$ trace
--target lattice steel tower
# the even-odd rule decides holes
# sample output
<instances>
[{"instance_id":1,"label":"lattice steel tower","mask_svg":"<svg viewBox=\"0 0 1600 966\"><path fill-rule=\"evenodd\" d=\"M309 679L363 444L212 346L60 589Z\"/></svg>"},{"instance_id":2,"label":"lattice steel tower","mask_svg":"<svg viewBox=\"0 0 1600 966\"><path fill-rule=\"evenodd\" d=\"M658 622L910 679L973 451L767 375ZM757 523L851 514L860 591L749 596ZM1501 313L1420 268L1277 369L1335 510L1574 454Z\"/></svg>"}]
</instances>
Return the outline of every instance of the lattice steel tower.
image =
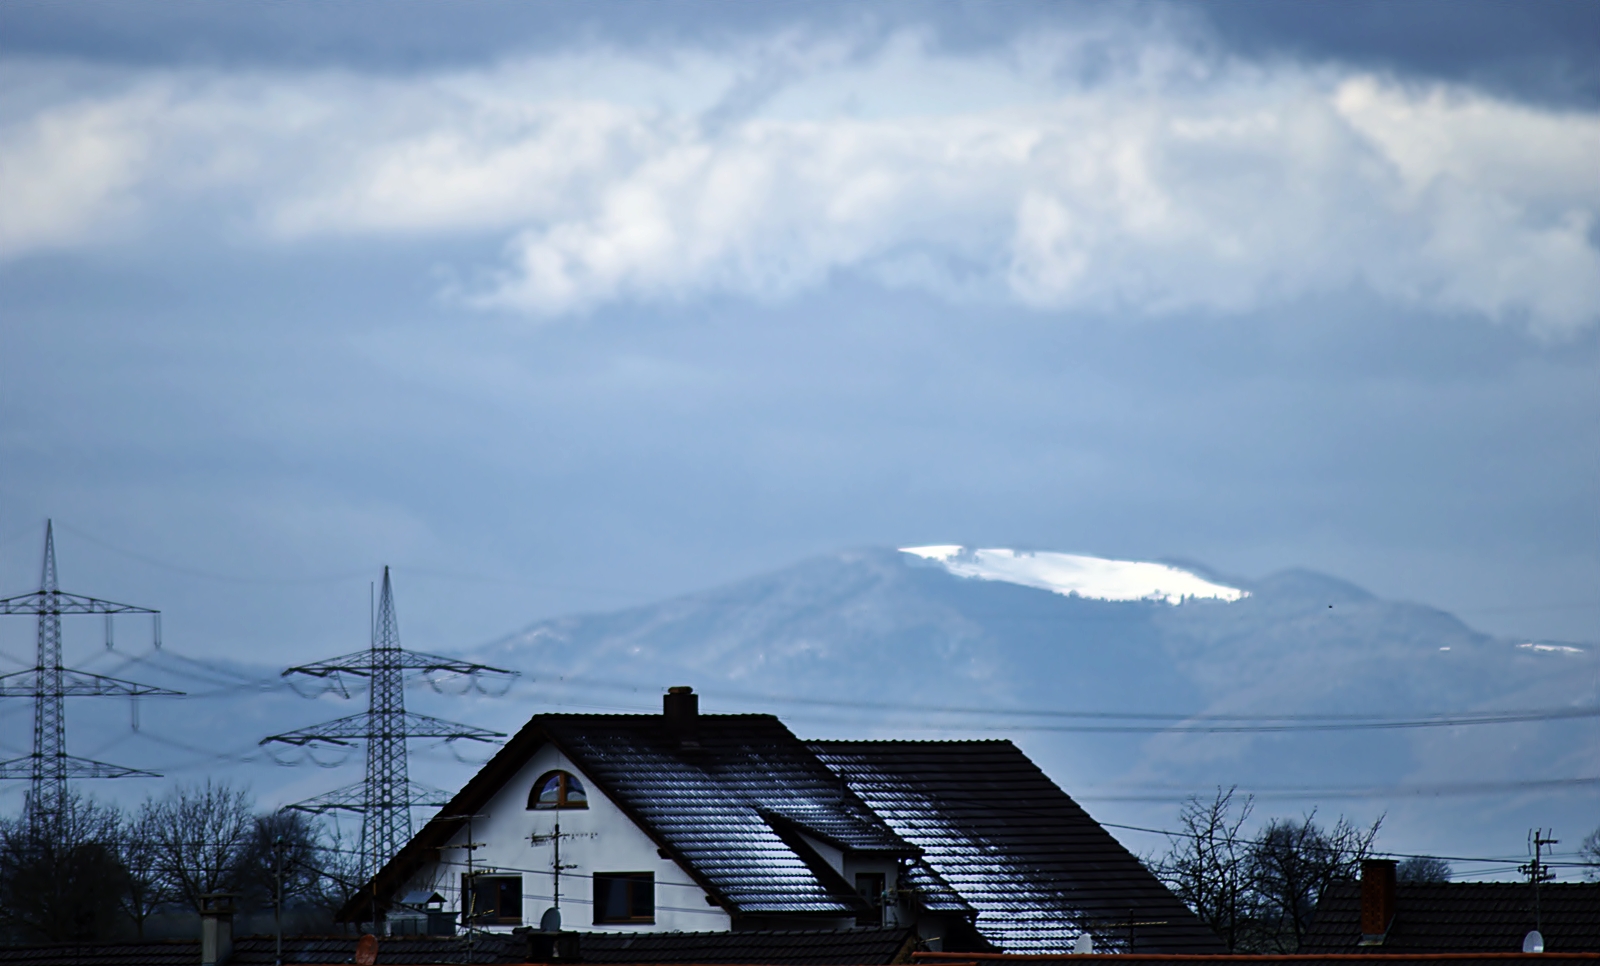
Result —
<instances>
[{"instance_id":1,"label":"lattice steel tower","mask_svg":"<svg viewBox=\"0 0 1600 966\"><path fill-rule=\"evenodd\" d=\"M65 798L69 778L159 777L155 773L71 756L66 753L65 697L83 696L116 696L179 695L183 693L62 667L62 615L101 614L106 616L107 646L112 644L112 614L147 614L153 616L156 647L159 643L159 611L59 591L52 521L47 521L44 556L39 591L0 600L0 614L37 616L36 667L0 676L0 697L32 697L35 703L32 754L0 763L0 779L27 779L31 782L26 811L31 823L58 813Z\"/></svg>"},{"instance_id":2,"label":"lattice steel tower","mask_svg":"<svg viewBox=\"0 0 1600 966\"><path fill-rule=\"evenodd\" d=\"M406 740L425 737L487 741L505 734L406 711L403 703L406 671L439 672L477 676L483 674L512 675L516 672L471 662L406 650L400 646L389 568L385 566L376 622L369 649L322 662L287 668L282 675L301 674L324 678L365 677L369 682L368 712L265 738L261 743L278 742L301 746L322 743L347 746L358 741L366 744L366 772L364 781L288 807L314 813L341 810L362 814L361 847L364 877L371 878L412 836L411 808L415 806L445 804L441 792L409 781Z\"/></svg>"}]
</instances>

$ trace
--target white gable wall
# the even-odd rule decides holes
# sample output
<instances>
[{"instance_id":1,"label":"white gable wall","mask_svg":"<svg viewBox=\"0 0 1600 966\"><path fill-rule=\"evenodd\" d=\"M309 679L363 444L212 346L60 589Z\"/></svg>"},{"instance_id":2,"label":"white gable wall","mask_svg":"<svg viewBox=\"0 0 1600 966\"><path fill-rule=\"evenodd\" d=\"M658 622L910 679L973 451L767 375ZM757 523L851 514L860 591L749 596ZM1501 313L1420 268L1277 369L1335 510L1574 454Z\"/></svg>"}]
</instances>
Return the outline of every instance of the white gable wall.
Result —
<instances>
[{"instance_id":1,"label":"white gable wall","mask_svg":"<svg viewBox=\"0 0 1600 966\"><path fill-rule=\"evenodd\" d=\"M553 845L548 840L535 845L531 837L552 835L558 820L563 837L561 843L560 905L564 928L591 931L649 932L662 931L728 931L732 920L723 908L709 904L707 894L675 861L661 857L654 842L553 745L547 743L477 812L485 817L471 822L472 839L483 845L472 854L473 870L522 876L523 924L538 927L543 912L553 904ZM593 874L610 872L652 872L655 880L655 923L593 924ZM440 861L426 865L397 894L430 889L445 897L447 908L460 912L461 875L466 871L467 853L463 848L442 849ZM587 809L527 810L528 797L539 776L556 769L568 771L581 780L588 797ZM449 842L457 847L468 842L465 821ZM488 927L508 931L512 924Z\"/></svg>"}]
</instances>

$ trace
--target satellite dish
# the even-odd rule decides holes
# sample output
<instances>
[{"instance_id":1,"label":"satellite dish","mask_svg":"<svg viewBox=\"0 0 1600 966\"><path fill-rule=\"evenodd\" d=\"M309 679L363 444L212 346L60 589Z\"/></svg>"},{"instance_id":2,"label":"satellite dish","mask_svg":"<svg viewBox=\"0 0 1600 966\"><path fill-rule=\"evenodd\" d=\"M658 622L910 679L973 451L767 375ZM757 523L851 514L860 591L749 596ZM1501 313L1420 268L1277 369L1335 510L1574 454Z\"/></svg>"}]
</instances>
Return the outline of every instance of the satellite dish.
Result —
<instances>
[{"instance_id":1,"label":"satellite dish","mask_svg":"<svg viewBox=\"0 0 1600 966\"><path fill-rule=\"evenodd\" d=\"M376 962L378 951L378 941L373 934L364 934L358 941L353 961L360 966L373 966Z\"/></svg>"},{"instance_id":2,"label":"satellite dish","mask_svg":"<svg viewBox=\"0 0 1600 966\"><path fill-rule=\"evenodd\" d=\"M1536 929L1527 933L1523 941L1522 948L1522 953L1543 953L1545 950L1545 944L1544 939L1540 931Z\"/></svg>"},{"instance_id":3,"label":"satellite dish","mask_svg":"<svg viewBox=\"0 0 1600 966\"><path fill-rule=\"evenodd\" d=\"M553 907L546 910L541 917L540 930L548 933L561 932L561 915L558 908Z\"/></svg>"},{"instance_id":4,"label":"satellite dish","mask_svg":"<svg viewBox=\"0 0 1600 966\"><path fill-rule=\"evenodd\" d=\"M1094 940L1091 934L1087 932L1081 932L1074 943L1073 950L1073 954L1080 955L1093 954L1095 950Z\"/></svg>"}]
</instances>

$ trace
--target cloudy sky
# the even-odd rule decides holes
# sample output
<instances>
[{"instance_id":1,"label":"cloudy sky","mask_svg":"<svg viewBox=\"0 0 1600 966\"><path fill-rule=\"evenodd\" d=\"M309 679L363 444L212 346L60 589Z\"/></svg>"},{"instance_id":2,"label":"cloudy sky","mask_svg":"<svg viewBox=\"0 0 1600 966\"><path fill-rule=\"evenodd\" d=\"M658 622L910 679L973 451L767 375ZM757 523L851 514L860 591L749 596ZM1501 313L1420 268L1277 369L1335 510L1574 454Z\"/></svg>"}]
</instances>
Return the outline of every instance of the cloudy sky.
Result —
<instances>
[{"instance_id":1,"label":"cloudy sky","mask_svg":"<svg viewBox=\"0 0 1600 966\"><path fill-rule=\"evenodd\" d=\"M368 580L394 563L406 642L431 649L471 646L549 615L643 602L850 546L961 543L1193 561L1244 579L1300 565L1457 612L1476 627L1534 637L1600 641L1600 5L1557 2L984 4L470 3L54 4L13 0L0 13L0 591L34 585L43 519L57 519L65 587L163 608L169 642L188 651L279 662L364 646ZM26 658L32 627L0 627L0 652Z\"/></svg>"}]
</instances>

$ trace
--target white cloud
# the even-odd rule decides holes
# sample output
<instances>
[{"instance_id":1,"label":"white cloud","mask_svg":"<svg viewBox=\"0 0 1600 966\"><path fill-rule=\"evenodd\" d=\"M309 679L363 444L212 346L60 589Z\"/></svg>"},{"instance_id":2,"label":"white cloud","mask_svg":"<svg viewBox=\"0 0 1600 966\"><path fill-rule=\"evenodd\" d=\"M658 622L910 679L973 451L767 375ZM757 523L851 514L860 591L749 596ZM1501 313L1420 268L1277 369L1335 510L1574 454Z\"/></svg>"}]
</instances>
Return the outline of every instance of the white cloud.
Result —
<instances>
[{"instance_id":1,"label":"white cloud","mask_svg":"<svg viewBox=\"0 0 1600 966\"><path fill-rule=\"evenodd\" d=\"M1468 89L1416 88L1324 68L1208 60L1167 39L1090 37L1117 55L1091 80L1075 79L1085 37L1033 38L1006 57L936 55L909 33L873 50L782 35L744 49L645 55L597 49L446 74L399 78L326 73L235 75L150 70L68 96L35 95L0 125L0 256L100 242L117 226L178 224L232 212L224 234L242 229L286 245L321 236L503 236L505 261L485 269L466 297L477 304L553 316L617 300L681 299L719 292L774 299L848 271L950 294L1015 300L1044 309L1088 307L1142 313L1243 310L1310 292L1361 286L1432 311L1477 313L1557 337L1594 323L1600 313L1600 255L1593 240L1600 209L1600 117L1502 101ZM8 68L7 79L37 88L52 64Z\"/></svg>"}]
</instances>

